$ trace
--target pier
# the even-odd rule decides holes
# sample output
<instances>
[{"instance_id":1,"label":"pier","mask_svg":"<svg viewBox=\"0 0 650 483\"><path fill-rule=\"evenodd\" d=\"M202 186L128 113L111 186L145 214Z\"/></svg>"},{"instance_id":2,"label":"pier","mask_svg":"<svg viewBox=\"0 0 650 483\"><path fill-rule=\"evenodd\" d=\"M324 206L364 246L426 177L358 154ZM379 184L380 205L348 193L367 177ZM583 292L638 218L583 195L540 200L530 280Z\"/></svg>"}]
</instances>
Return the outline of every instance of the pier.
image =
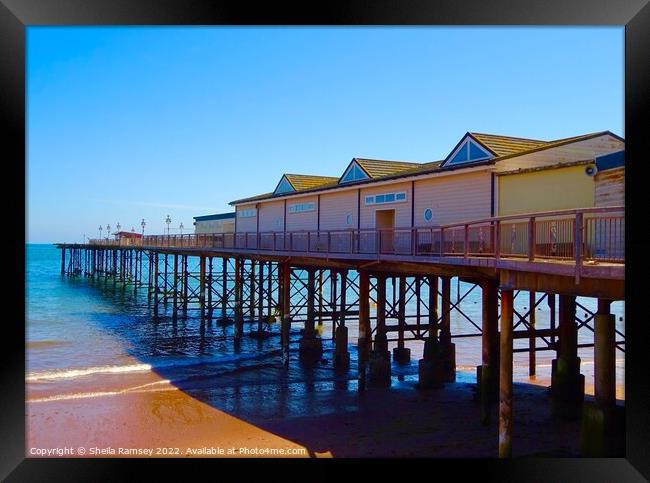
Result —
<instances>
[{"instance_id":1,"label":"pier","mask_svg":"<svg viewBox=\"0 0 650 483\"><path fill-rule=\"evenodd\" d=\"M554 350L550 399L554 418L582 419L582 447L584 456L617 456L623 454L624 415L615 398L615 352L625 350L625 336L617 330L609 304L624 299L625 244L624 207L612 206L497 216L432 227L320 230L296 230L166 235L90 240L84 244L61 243L61 275L96 279L119 290L146 291L153 315L169 310L173 320L194 315L203 323L234 325L234 344L244 337L264 338L279 330L282 361L288 362L290 329L300 327L299 356L305 366L320 363L324 338L334 341L334 370L349 371L351 349L359 352L358 388L391 386L391 363L411 364L410 342L424 342L423 358L418 361L418 390L444 390L444 385L456 380L456 338L460 337L481 338L481 364L477 368L476 400L481 406L481 424L488 422L498 404L500 458L512 456L512 411L517 399L513 392L513 353L526 352L529 356L529 375L535 375L537 352ZM586 404L578 348L593 347L595 363L595 403ZM474 290L482 292L481 320L474 320L463 312L463 299ZM453 312L467 319L476 332L454 335L449 320ZM597 299L597 312L589 311L575 300L577 296ZM536 309L548 310L550 327L538 327ZM593 333L591 344L578 344L578 331ZM452 294L452 278L464 282L465 293ZM526 296L528 311L521 314L512 302ZM514 348L515 339L528 340L527 348ZM332 328L328 334L322 330L325 322ZM349 333L359 334L351 341Z\"/></svg>"}]
</instances>

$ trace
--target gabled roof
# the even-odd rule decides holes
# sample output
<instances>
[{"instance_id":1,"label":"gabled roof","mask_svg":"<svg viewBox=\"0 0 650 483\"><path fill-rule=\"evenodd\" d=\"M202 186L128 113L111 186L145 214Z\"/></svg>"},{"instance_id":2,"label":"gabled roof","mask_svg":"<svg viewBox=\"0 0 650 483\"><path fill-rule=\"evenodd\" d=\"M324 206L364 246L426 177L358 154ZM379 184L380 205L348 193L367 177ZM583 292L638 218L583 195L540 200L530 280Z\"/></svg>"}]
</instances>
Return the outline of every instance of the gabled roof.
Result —
<instances>
[{"instance_id":1,"label":"gabled roof","mask_svg":"<svg viewBox=\"0 0 650 483\"><path fill-rule=\"evenodd\" d=\"M546 141L506 136L467 132L457 144L451 152L452 154L465 140L468 136L495 155L491 158L464 163L445 165L445 160L423 163L371 159L354 157L344 172L355 162L370 178L349 183L349 185L365 184L369 183L437 172L443 172L474 168L495 163L502 160L602 136L610 136L622 142L626 141L610 131L601 131L582 135L550 141ZM322 184L300 190L302 194L309 192L316 192L346 186L338 183L337 178L323 177L313 177L329 180ZM275 197L274 192L236 200L229 203L231 205L269 199ZM285 193L277 197L298 194L299 193ZM292 176L304 176L302 175L288 175Z\"/></svg>"},{"instance_id":2,"label":"gabled roof","mask_svg":"<svg viewBox=\"0 0 650 483\"><path fill-rule=\"evenodd\" d=\"M548 143L545 141L531 139L514 137L480 133L471 132L467 133L482 145L487 148L498 156L501 156L516 153L540 147Z\"/></svg>"},{"instance_id":3,"label":"gabled roof","mask_svg":"<svg viewBox=\"0 0 650 483\"><path fill-rule=\"evenodd\" d=\"M400 161L383 160L360 158L355 157L352 162L355 162L367 173L369 177L375 179L380 177L387 176L420 166L420 163Z\"/></svg>"},{"instance_id":4,"label":"gabled roof","mask_svg":"<svg viewBox=\"0 0 650 483\"><path fill-rule=\"evenodd\" d=\"M335 177L324 176L293 174L285 174L284 176L296 191L301 191L314 188L326 184L335 182L339 179Z\"/></svg>"}]
</instances>

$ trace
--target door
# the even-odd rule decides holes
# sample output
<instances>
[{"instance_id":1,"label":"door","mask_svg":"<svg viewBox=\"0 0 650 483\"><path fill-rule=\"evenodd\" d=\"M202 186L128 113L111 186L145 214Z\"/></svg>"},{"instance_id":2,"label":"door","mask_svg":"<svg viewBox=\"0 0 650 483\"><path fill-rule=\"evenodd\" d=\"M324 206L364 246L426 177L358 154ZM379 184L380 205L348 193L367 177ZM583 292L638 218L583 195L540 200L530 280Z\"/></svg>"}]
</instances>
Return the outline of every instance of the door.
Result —
<instances>
[{"instance_id":1,"label":"door","mask_svg":"<svg viewBox=\"0 0 650 483\"><path fill-rule=\"evenodd\" d=\"M394 253L394 239L395 217L395 212L394 208L389 210L376 210L375 228L379 231L380 247L380 253Z\"/></svg>"}]
</instances>

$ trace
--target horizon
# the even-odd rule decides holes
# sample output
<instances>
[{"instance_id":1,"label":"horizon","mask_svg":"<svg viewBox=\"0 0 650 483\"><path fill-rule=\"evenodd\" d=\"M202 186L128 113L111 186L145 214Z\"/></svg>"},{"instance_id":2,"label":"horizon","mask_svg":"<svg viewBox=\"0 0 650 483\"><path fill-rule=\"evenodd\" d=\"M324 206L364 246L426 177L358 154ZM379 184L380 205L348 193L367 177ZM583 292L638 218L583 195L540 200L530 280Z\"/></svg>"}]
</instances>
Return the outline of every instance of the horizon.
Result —
<instances>
[{"instance_id":1,"label":"horizon","mask_svg":"<svg viewBox=\"0 0 650 483\"><path fill-rule=\"evenodd\" d=\"M172 218L171 233L179 233L178 224L183 221L185 233L193 233L193 217L234 210L227 202L272 191L285 172L339 177L353 157L428 162L445 158L467 131L548 140L607 130L624 138L624 27L69 27L27 27L27 89L26 244L73 243L98 236L98 225L141 232L140 219L146 219L145 234L164 233L167 214Z\"/></svg>"}]
</instances>

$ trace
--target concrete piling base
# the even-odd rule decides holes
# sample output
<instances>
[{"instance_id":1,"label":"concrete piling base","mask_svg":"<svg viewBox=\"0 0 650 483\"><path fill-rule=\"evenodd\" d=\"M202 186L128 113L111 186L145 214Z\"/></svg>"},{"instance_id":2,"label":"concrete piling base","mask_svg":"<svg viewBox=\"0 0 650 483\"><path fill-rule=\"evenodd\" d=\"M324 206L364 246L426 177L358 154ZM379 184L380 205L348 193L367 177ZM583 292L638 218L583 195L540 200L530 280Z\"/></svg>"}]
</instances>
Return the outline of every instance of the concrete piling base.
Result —
<instances>
[{"instance_id":1,"label":"concrete piling base","mask_svg":"<svg viewBox=\"0 0 650 483\"><path fill-rule=\"evenodd\" d=\"M348 350L348 329L344 326L340 326L336 328L335 343L334 366L336 370L348 370L350 363L350 353ZM362 342L359 346L361 351L362 346L366 346ZM365 360L360 353L359 358L361 360Z\"/></svg>"},{"instance_id":2,"label":"concrete piling base","mask_svg":"<svg viewBox=\"0 0 650 483\"><path fill-rule=\"evenodd\" d=\"M391 383L391 365L390 352L386 351L375 351L370 352L368 363L368 375L367 382L370 387L390 387Z\"/></svg>"},{"instance_id":3,"label":"concrete piling base","mask_svg":"<svg viewBox=\"0 0 650 483\"><path fill-rule=\"evenodd\" d=\"M584 397L585 380L584 375L580 374L580 357L574 357L570 358L560 357L552 361L551 388L551 394L552 412L553 416L566 419L576 419L580 417L582 412Z\"/></svg>"},{"instance_id":4,"label":"concrete piling base","mask_svg":"<svg viewBox=\"0 0 650 483\"><path fill-rule=\"evenodd\" d=\"M585 403L582 414L581 443L581 454L585 457L625 457L625 408L617 406L602 407L596 403Z\"/></svg>"},{"instance_id":5,"label":"concrete piling base","mask_svg":"<svg viewBox=\"0 0 650 483\"><path fill-rule=\"evenodd\" d=\"M393 360L397 363L402 365L406 365L410 363L411 356L411 352L410 348L401 347L394 347L393 350Z\"/></svg>"},{"instance_id":6,"label":"concrete piling base","mask_svg":"<svg viewBox=\"0 0 650 483\"><path fill-rule=\"evenodd\" d=\"M319 361L322 356L322 340L316 337L312 334L304 334L299 343L299 357L302 363L314 363Z\"/></svg>"},{"instance_id":7,"label":"concrete piling base","mask_svg":"<svg viewBox=\"0 0 650 483\"><path fill-rule=\"evenodd\" d=\"M441 344L440 348L441 356L440 354L443 374L443 382L449 382L447 383L455 382L456 378L456 365L455 348L455 344L451 343Z\"/></svg>"},{"instance_id":8,"label":"concrete piling base","mask_svg":"<svg viewBox=\"0 0 650 483\"><path fill-rule=\"evenodd\" d=\"M419 375L417 389L425 389L442 388L444 385L444 375L440 349L440 345L437 338L428 338L425 342L423 359L419 360L418 375Z\"/></svg>"},{"instance_id":9,"label":"concrete piling base","mask_svg":"<svg viewBox=\"0 0 650 483\"><path fill-rule=\"evenodd\" d=\"M234 324L234 320L231 318L225 317L220 317L215 320L215 323L219 326L229 326Z\"/></svg>"}]
</instances>

